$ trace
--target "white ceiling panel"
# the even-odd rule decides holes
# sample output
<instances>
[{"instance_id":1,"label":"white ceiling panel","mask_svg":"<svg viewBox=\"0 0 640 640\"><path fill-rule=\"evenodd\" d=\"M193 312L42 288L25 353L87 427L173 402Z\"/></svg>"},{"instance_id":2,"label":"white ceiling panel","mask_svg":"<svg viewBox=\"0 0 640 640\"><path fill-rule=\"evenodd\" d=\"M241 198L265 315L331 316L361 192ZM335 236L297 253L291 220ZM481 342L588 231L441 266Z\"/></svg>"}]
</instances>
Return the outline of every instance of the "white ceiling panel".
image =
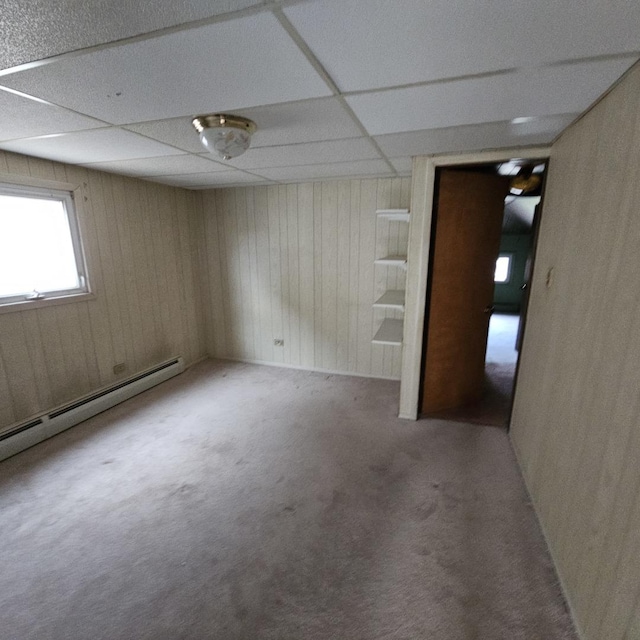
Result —
<instances>
[{"instance_id":1,"label":"white ceiling panel","mask_svg":"<svg viewBox=\"0 0 640 640\"><path fill-rule=\"evenodd\" d=\"M484 77L438 83L415 87L348 96L347 101L371 135L507 120L519 117L535 117L584 111L636 60L631 58L563 65Z\"/></svg>"},{"instance_id":2,"label":"white ceiling panel","mask_svg":"<svg viewBox=\"0 0 640 640\"><path fill-rule=\"evenodd\" d=\"M131 132L112 128L21 139L8 142L0 142L0 148L11 151L74 164L81 164L146 157L181 154L179 150L148 139Z\"/></svg>"},{"instance_id":3,"label":"white ceiling panel","mask_svg":"<svg viewBox=\"0 0 640 640\"><path fill-rule=\"evenodd\" d=\"M505 122L488 123L384 135L375 138L381 149L390 158L441 153L524 146L551 143L579 114L564 114L562 115L530 120L521 123Z\"/></svg>"},{"instance_id":4,"label":"white ceiling panel","mask_svg":"<svg viewBox=\"0 0 640 640\"><path fill-rule=\"evenodd\" d=\"M412 170L412 158L410 157L391 158L390 161L396 170L400 175L410 175Z\"/></svg>"},{"instance_id":5,"label":"white ceiling panel","mask_svg":"<svg viewBox=\"0 0 640 640\"><path fill-rule=\"evenodd\" d=\"M4 85L112 123L123 124L236 109L331 95L329 89L274 16L268 12L213 24L137 42L125 44L66 59L1 77L0 85Z\"/></svg>"},{"instance_id":6,"label":"white ceiling panel","mask_svg":"<svg viewBox=\"0 0 640 640\"><path fill-rule=\"evenodd\" d=\"M362 160L353 162L326 164L284 167L259 170L260 174L267 178L278 181L294 181L316 180L340 178L350 178L358 176L380 176L393 175L386 163L382 160Z\"/></svg>"},{"instance_id":7,"label":"white ceiling panel","mask_svg":"<svg viewBox=\"0 0 640 640\"><path fill-rule=\"evenodd\" d=\"M225 165L214 162L205 157L186 154L182 155L163 156L120 161L90 163L83 165L88 168L131 176L145 177L163 175L199 173L215 171L224 171L228 169Z\"/></svg>"},{"instance_id":8,"label":"white ceiling panel","mask_svg":"<svg viewBox=\"0 0 640 640\"><path fill-rule=\"evenodd\" d=\"M127 125L124 128L193 153L202 153L204 149L200 141L199 136L191 124L192 117L180 117L149 122Z\"/></svg>"},{"instance_id":9,"label":"white ceiling panel","mask_svg":"<svg viewBox=\"0 0 640 640\"><path fill-rule=\"evenodd\" d=\"M640 3L629 0L583 0L577 3L570 0L429 0L327 0L320 2L305 2L284 9L285 13L342 91L351 91L414 83L443 78L482 73L501 69L534 66L560 61L640 50Z\"/></svg>"},{"instance_id":10,"label":"white ceiling panel","mask_svg":"<svg viewBox=\"0 0 640 640\"><path fill-rule=\"evenodd\" d=\"M155 0L151 2L123 0L85 0L81 3L76 0L28 0L6 0L2 5L2 26L3 46L0 50L0 69L50 57L67 52L98 45L181 24L195 20L203 19L260 4L262 0L192 0L180 2L173 0Z\"/></svg>"},{"instance_id":11,"label":"white ceiling panel","mask_svg":"<svg viewBox=\"0 0 640 640\"><path fill-rule=\"evenodd\" d=\"M209 173L199 173L187 175L169 175L150 178L152 181L170 185L188 188L212 188L243 184L265 184L269 182L257 176L251 175L238 170Z\"/></svg>"},{"instance_id":12,"label":"white ceiling panel","mask_svg":"<svg viewBox=\"0 0 640 640\"><path fill-rule=\"evenodd\" d=\"M8 140L57 133L104 127L104 123L49 104L23 97L0 89L0 140Z\"/></svg>"},{"instance_id":13,"label":"white ceiling panel","mask_svg":"<svg viewBox=\"0 0 640 640\"><path fill-rule=\"evenodd\" d=\"M232 167L237 167L241 169L258 169L268 167L278 167L325 163L342 162L357 160L379 159L380 155L368 138L360 138L307 143L286 146L251 148L244 154L227 162L219 160ZM206 154L215 159L216 155Z\"/></svg>"},{"instance_id":14,"label":"white ceiling panel","mask_svg":"<svg viewBox=\"0 0 640 640\"><path fill-rule=\"evenodd\" d=\"M299 102L267 106L237 111L238 114L254 120L258 128L252 140L252 147L271 146L278 146L308 142L358 137L362 135L361 130L336 98L326 98Z\"/></svg>"},{"instance_id":15,"label":"white ceiling panel","mask_svg":"<svg viewBox=\"0 0 640 640\"><path fill-rule=\"evenodd\" d=\"M251 147L278 146L317 141L357 137L361 136L362 132L337 99L331 98L324 98L248 109L234 110L235 114L250 118L256 122L258 128L252 139ZM190 116L170 119L126 125L128 129L191 152L200 153L204 150L192 125Z\"/></svg>"}]
</instances>

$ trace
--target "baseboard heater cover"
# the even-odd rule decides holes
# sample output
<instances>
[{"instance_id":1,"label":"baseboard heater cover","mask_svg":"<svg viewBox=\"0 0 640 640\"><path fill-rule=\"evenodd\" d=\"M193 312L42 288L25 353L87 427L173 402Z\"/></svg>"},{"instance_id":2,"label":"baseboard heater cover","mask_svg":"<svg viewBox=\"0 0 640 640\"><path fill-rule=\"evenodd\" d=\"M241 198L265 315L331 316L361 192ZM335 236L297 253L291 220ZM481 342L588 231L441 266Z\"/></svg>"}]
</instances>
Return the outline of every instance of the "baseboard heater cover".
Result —
<instances>
[{"instance_id":1,"label":"baseboard heater cover","mask_svg":"<svg viewBox=\"0 0 640 640\"><path fill-rule=\"evenodd\" d=\"M0 434L0 460L3 460L61 432L126 400L184 371L184 362L182 357L177 357L146 370L132 377L86 396L80 399L8 429Z\"/></svg>"}]
</instances>

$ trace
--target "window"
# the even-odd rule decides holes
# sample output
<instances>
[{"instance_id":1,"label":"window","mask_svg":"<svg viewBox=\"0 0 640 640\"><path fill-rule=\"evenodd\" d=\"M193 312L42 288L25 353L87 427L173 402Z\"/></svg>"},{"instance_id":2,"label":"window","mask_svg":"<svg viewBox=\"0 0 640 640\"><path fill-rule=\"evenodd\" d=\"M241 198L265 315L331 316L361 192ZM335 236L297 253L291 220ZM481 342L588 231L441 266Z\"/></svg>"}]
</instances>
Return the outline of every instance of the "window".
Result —
<instances>
[{"instance_id":1,"label":"window","mask_svg":"<svg viewBox=\"0 0 640 640\"><path fill-rule=\"evenodd\" d=\"M0 184L0 306L45 299L60 298L88 292L85 264L74 207L72 192L45 188Z\"/></svg>"},{"instance_id":2,"label":"window","mask_svg":"<svg viewBox=\"0 0 640 640\"><path fill-rule=\"evenodd\" d=\"M509 282L511 273L511 269L512 255L506 254L501 254L496 261L496 264L494 278L494 282L499 283L505 283Z\"/></svg>"}]
</instances>

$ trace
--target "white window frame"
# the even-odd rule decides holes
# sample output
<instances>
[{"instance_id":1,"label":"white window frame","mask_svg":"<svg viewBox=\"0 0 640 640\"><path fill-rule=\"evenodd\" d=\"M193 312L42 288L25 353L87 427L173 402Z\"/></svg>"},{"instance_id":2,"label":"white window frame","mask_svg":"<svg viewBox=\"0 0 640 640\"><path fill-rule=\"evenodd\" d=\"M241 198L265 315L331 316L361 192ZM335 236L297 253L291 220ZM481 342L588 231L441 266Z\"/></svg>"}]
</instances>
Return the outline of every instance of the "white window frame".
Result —
<instances>
[{"instance_id":1,"label":"white window frame","mask_svg":"<svg viewBox=\"0 0 640 640\"><path fill-rule=\"evenodd\" d=\"M92 298L87 269L87 264L78 221L78 213L75 200L76 186L42 180L7 181L4 175L0 179L0 194L34 199L55 200L63 203L69 226L76 266L78 273L79 286L71 289L46 292L37 292L36 296L23 294L12 296L0 296L0 313L11 311L20 311L25 309L77 301L81 298Z\"/></svg>"},{"instance_id":2,"label":"white window frame","mask_svg":"<svg viewBox=\"0 0 640 640\"><path fill-rule=\"evenodd\" d=\"M499 281L495 280L495 275L494 278L494 285L502 285L507 284L511 281L512 271L515 254L507 252L501 252L497 258L508 258L508 262L507 275L505 280Z\"/></svg>"}]
</instances>

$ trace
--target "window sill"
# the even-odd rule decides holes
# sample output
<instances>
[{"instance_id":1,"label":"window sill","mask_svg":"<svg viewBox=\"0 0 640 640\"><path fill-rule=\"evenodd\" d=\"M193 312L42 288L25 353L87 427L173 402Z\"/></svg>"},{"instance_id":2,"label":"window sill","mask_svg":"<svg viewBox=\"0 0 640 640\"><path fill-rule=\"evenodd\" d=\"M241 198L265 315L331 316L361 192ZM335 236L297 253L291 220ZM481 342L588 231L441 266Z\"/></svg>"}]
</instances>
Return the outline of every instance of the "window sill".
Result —
<instances>
[{"instance_id":1,"label":"window sill","mask_svg":"<svg viewBox=\"0 0 640 640\"><path fill-rule=\"evenodd\" d=\"M44 298L32 300L25 300L4 304L0 304L0 315L5 313L20 312L35 309L66 304L76 303L88 301L96 298L95 294L88 292L79 293L57 297Z\"/></svg>"}]
</instances>

